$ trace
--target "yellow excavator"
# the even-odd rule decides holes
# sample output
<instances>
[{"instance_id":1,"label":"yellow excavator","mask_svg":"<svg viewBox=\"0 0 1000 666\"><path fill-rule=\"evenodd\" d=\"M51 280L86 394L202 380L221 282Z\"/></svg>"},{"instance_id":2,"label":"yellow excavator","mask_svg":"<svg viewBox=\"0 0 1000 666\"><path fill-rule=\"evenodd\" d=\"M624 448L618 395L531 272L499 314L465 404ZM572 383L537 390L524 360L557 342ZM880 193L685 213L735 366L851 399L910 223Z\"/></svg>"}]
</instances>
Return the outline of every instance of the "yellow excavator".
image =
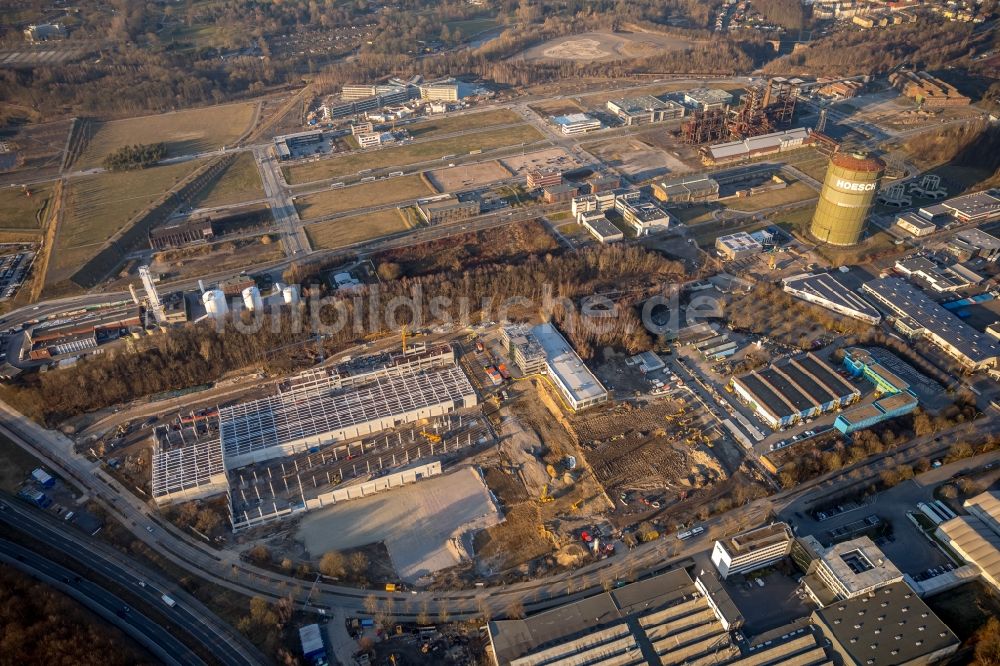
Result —
<instances>
[{"instance_id":1,"label":"yellow excavator","mask_svg":"<svg viewBox=\"0 0 1000 666\"><path fill-rule=\"evenodd\" d=\"M551 502L555 499L549 494L549 488L548 484L545 484L542 489L539 499L540 503L546 503Z\"/></svg>"},{"instance_id":2,"label":"yellow excavator","mask_svg":"<svg viewBox=\"0 0 1000 666\"><path fill-rule=\"evenodd\" d=\"M440 443L443 438L439 435L422 430L419 434L427 439L430 443Z\"/></svg>"}]
</instances>

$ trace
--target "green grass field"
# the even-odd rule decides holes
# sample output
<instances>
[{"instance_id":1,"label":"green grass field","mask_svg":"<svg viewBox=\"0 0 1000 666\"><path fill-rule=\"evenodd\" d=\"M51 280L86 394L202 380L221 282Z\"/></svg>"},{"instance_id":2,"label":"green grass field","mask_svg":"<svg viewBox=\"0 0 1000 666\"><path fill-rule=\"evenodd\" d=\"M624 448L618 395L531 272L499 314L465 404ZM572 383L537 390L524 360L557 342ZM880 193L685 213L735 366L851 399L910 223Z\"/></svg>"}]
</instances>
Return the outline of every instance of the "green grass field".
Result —
<instances>
[{"instance_id":1,"label":"green grass field","mask_svg":"<svg viewBox=\"0 0 1000 666\"><path fill-rule=\"evenodd\" d=\"M264 193L256 163L253 156L250 152L243 152L237 159L202 195L195 203L195 207L214 207L254 200L264 198Z\"/></svg>"},{"instance_id":2,"label":"green grass field","mask_svg":"<svg viewBox=\"0 0 1000 666\"><path fill-rule=\"evenodd\" d=\"M216 25L193 25L189 26L182 23L176 23L159 35L159 42L164 43L171 43L180 50L191 50L199 48L208 48L222 46L225 35Z\"/></svg>"},{"instance_id":3,"label":"green grass field","mask_svg":"<svg viewBox=\"0 0 1000 666\"><path fill-rule=\"evenodd\" d=\"M333 249L403 231L409 227L396 209L390 209L364 215L352 216L305 226L306 232L314 249Z\"/></svg>"},{"instance_id":4,"label":"green grass field","mask_svg":"<svg viewBox=\"0 0 1000 666\"><path fill-rule=\"evenodd\" d=\"M507 109L496 109L483 112L466 114L460 116L435 118L406 127L407 131L415 138L424 138L473 129L486 129L491 126L523 123L523 119L514 111Z\"/></svg>"},{"instance_id":5,"label":"green grass field","mask_svg":"<svg viewBox=\"0 0 1000 666\"><path fill-rule=\"evenodd\" d=\"M7 187L0 190L0 229L41 229L41 216L49 205L54 186L47 184L30 187L31 197L27 196L20 188Z\"/></svg>"},{"instance_id":6,"label":"green grass field","mask_svg":"<svg viewBox=\"0 0 1000 666\"><path fill-rule=\"evenodd\" d=\"M450 21L444 24L453 32L457 30L461 31L462 36L467 38L498 26L499 24L494 17L482 17L473 19Z\"/></svg>"},{"instance_id":7,"label":"green grass field","mask_svg":"<svg viewBox=\"0 0 1000 666\"><path fill-rule=\"evenodd\" d=\"M682 222L688 225L697 225L714 219L712 213L722 207L718 205L700 204L696 204L689 206L675 208L670 212Z\"/></svg>"},{"instance_id":8,"label":"green grass field","mask_svg":"<svg viewBox=\"0 0 1000 666\"><path fill-rule=\"evenodd\" d=\"M98 123L94 134L72 166L76 169L87 169L99 166L108 154L125 145L163 142L167 143L167 156L171 157L217 149L233 142L247 129L254 115L255 103L240 103L201 108L150 116Z\"/></svg>"},{"instance_id":9,"label":"green grass field","mask_svg":"<svg viewBox=\"0 0 1000 666\"><path fill-rule=\"evenodd\" d=\"M815 190L804 183L795 182L782 189L770 191L747 197L727 200L725 204L729 209L747 212L754 212L768 208L816 198L818 196Z\"/></svg>"},{"instance_id":10,"label":"green grass field","mask_svg":"<svg viewBox=\"0 0 1000 666\"><path fill-rule=\"evenodd\" d=\"M184 163L126 172L101 174L69 180L64 219L57 231L46 280L50 284L65 279L100 250L103 243L126 225L132 217L187 175L197 169L204 161L192 161Z\"/></svg>"},{"instance_id":11,"label":"green grass field","mask_svg":"<svg viewBox=\"0 0 1000 666\"><path fill-rule=\"evenodd\" d=\"M302 220L311 220L334 214L371 206L375 206L420 198L434 193L425 184L419 175L412 175L389 180L363 184L342 188L327 190L295 198L295 206Z\"/></svg>"},{"instance_id":12,"label":"green grass field","mask_svg":"<svg viewBox=\"0 0 1000 666\"><path fill-rule=\"evenodd\" d=\"M516 127L491 130L455 137L363 152L283 168L286 181L293 185L355 174L364 169L377 169L389 167L400 167L441 158L446 155L460 156L476 149L487 150L535 142L542 139L541 134L528 124Z\"/></svg>"}]
</instances>

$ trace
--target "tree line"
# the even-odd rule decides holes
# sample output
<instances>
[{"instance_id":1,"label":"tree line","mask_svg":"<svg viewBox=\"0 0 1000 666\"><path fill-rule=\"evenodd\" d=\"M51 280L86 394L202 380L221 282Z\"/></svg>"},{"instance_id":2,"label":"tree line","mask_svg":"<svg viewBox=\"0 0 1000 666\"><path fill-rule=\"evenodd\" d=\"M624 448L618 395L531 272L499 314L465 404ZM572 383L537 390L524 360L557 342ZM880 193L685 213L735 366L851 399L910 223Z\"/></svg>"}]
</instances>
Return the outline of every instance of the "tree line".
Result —
<instances>
[{"instance_id":1,"label":"tree line","mask_svg":"<svg viewBox=\"0 0 1000 666\"><path fill-rule=\"evenodd\" d=\"M106 156L102 164L105 169L112 171L123 171L137 169L143 169L154 165L166 157L167 152L166 143L161 142L152 144L141 144L125 145Z\"/></svg>"},{"instance_id":2,"label":"tree line","mask_svg":"<svg viewBox=\"0 0 1000 666\"><path fill-rule=\"evenodd\" d=\"M763 69L770 74L820 76L842 76L881 74L905 64L922 69L938 69L966 57L976 39L973 25L965 23L943 23L933 20L924 19L919 23L894 26L876 31L860 30L849 27L838 29L831 34L809 43L803 48L770 62Z\"/></svg>"},{"instance_id":3,"label":"tree line","mask_svg":"<svg viewBox=\"0 0 1000 666\"><path fill-rule=\"evenodd\" d=\"M577 78L603 78L626 79L652 74L710 73L714 75L731 75L749 71L768 58L768 48L761 41L720 39L709 43L696 43L684 49L663 52L647 57L596 62L537 62L509 58L514 54L550 36L529 31L524 33L508 30L476 52L467 50L416 59L405 56L365 52L354 59L333 64L315 77L315 83L322 92L335 92L345 84L381 79L390 75L407 76L418 74L430 79L459 74L492 81L501 86L521 86Z\"/></svg>"},{"instance_id":4,"label":"tree line","mask_svg":"<svg viewBox=\"0 0 1000 666\"><path fill-rule=\"evenodd\" d=\"M311 365L320 344L314 336L323 324L323 348L328 355L361 339L367 334L392 332L404 324L423 325L469 317L524 319L537 316L547 306L586 358L604 344L634 352L651 346L652 340L638 324L634 309L638 299L656 290L663 281L683 279L683 265L636 246L603 246L557 255L531 256L518 266L495 262L466 270L451 270L387 281L367 289L376 290L379 304L373 320L369 298L329 293L318 275L304 275L306 297L328 296L323 307L309 312L284 312L251 333L231 319L222 329L209 322L191 324L91 357L58 372L28 375L15 383L0 387L0 395L22 413L51 426L77 415L157 393L211 383L228 372L254 367L281 374ZM623 284L635 289L615 304L620 319L595 329L582 325L578 315L581 299L589 295L619 290ZM409 307L395 312L395 317L385 316L382 309L402 299L411 299L424 319L416 322Z\"/></svg>"}]
</instances>

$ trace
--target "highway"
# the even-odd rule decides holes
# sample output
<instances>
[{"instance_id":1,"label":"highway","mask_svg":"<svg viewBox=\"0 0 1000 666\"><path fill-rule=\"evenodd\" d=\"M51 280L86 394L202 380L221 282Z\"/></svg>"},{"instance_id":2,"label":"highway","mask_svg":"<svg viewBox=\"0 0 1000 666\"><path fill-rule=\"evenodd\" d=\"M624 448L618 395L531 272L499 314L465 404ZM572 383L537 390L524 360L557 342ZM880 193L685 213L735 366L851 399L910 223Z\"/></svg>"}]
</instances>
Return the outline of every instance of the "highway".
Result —
<instances>
[{"instance_id":1,"label":"highway","mask_svg":"<svg viewBox=\"0 0 1000 666\"><path fill-rule=\"evenodd\" d=\"M214 655L220 663L232 666L268 663L267 659L247 640L174 582L123 554L98 539L85 535L46 512L27 505L7 494L0 497L0 522L44 544L46 553L57 552L86 570L83 583L76 580L80 574L50 562L52 570L61 570L53 578L89 596L89 591L100 586L88 578L99 577L112 582L153 608L167 620L168 624L152 623L156 631L146 633L170 654L185 657L180 663L203 663L174 637L179 630L205 647L205 653ZM43 560L42 555L12 543L22 556L26 552L31 555L22 560L34 565ZM128 605L104 589L104 596L113 600L107 607L115 614ZM178 602L171 608L161 600L164 593ZM133 608L123 619L143 617Z\"/></svg>"},{"instance_id":2,"label":"highway","mask_svg":"<svg viewBox=\"0 0 1000 666\"><path fill-rule=\"evenodd\" d=\"M165 629L137 610L131 609L119 598L104 588L55 563L41 555L4 539L0 539L0 561L29 575L65 594L89 609L108 623L116 626L134 639L162 662L171 666L181 666L206 663ZM160 605L165 606L161 600Z\"/></svg>"},{"instance_id":3,"label":"highway","mask_svg":"<svg viewBox=\"0 0 1000 666\"><path fill-rule=\"evenodd\" d=\"M718 532L742 524L754 524L763 521L777 509L805 493L823 495L877 476L884 467L938 455L953 441L968 438L992 425L991 416L975 424L962 424L937 435L920 438L892 452L856 464L704 521L706 531L701 537L682 542L669 537L639 546L633 550L574 570L538 580L513 584L498 588L422 591L405 594L319 583L311 591L305 582L249 565L231 550L215 550L152 516L146 504L101 471L98 465L72 452L72 444L61 433L46 430L23 417L6 405L0 402L0 431L42 459L56 472L85 489L138 538L175 565L216 584L251 596L256 595L274 600L290 595L298 604L314 610L339 608L351 613L367 614L365 597L371 595L383 603L392 603L396 617L412 617L424 610L458 619L477 617L486 609L495 615L502 614L517 600L529 611L537 611L591 594L617 579L630 579L669 567L670 563L708 549ZM862 480L850 476L853 470L862 470Z\"/></svg>"}]
</instances>

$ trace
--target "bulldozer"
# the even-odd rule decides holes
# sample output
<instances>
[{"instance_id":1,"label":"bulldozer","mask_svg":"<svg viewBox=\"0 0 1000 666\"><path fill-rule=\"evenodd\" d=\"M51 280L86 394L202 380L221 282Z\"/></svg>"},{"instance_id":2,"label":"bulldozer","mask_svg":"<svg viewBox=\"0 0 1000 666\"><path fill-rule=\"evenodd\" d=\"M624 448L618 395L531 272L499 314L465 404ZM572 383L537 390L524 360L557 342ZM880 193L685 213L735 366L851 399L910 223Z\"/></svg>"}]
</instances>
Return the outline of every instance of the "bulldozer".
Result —
<instances>
[{"instance_id":1,"label":"bulldozer","mask_svg":"<svg viewBox=\"0 0 1000 666\"><path fill-rule=\"evenodd\" d=\"M546 503L551 502L555 499L549 494L549 488L548 484L543 486L539 499L540 503Z\"/></svg>"}]
</instances>

